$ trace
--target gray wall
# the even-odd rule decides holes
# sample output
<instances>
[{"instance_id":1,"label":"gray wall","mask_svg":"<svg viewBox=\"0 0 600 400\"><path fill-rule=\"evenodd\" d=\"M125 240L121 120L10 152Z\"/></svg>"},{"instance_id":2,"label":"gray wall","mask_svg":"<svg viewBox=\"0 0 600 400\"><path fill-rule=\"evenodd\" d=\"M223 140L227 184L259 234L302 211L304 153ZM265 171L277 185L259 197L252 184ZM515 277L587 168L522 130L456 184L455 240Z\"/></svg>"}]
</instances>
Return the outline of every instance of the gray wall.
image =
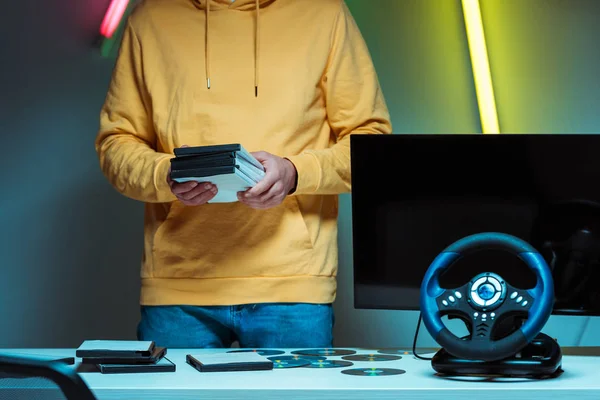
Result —
<instances>
[{"instance_id":1,"label":"gray wall","mask_svg":"<svg viewBox=\"0 0 600 400\"><path fill-rule=\"evenodd\" d=\"M0 202L0 253L2 257L0 288L0 347L72 347L89 338L134 338L138 317L139 267L142 246L142 206L117 194L101 176L93 146L99 112L114 61L104 59L90 46L109 1L73 0L22 0L10 2L10 11L0 15L0 41L3 52L0 79L0 126L2 137L0 178L3 186ZM378 0L375 8L372 0L347 0L370 46L391 111L396 133L472 133L480 130L459 0ZM360 310L353 309L350 195L341 196L340 239L341 260L335 334L337 346L404 347L411 345L417 314L411 312ZM512 129L523 125L523 130L592 130L600 125L597 93L581 99L573 95L565 99L556 96L565 90L550 78L542 83L551 91L543 92L529 80L526 106L552 101L552 113L538 113L535 120L520 121L524 113L508 106L519 89L500 91L504 103L499 105ZM556 42L551 46L535 47L541 60L550 60L568 50L573 62L562 61L557 72L586 78L569 81L570 94L583 90L587 93L600 82L589 64L595 62L584 49L574 55L568 41ZM600 327L596 319L553 318L545 331L558 338L564 344L599 344L595 337ZM580 44L598 35L598 24L577 24L581 17L570 14L569 40ZM566 11L558 6L549 8L539 19L539 28L551 33ZM497 52L496 63L496 73L521 66L533 78L532 68ZM486 18L520 11L502 8L500 0L485 0L499 9L485 8ZM508 23L494 19L492 38L497 44ZM587 14L598 12L591 1L570 0ZM433 345L423 329L420 345ZM555 0L527 0L541 4L560 4ZM518 0L504 0L505 7L517 7ZM576 120L567 118L575 108L578 112ZM535 37L525 33L519 38Z\"/></svg>"},{"instance_id":2,"label":"gray wall","mask_svg":"<svg viewBox=\"0 0 600 400\"><path fill-rule=\"evenodd\" d=\"M2 186L0 201L0 253L2 258L0 288L0 347L46 347L77 346L84 338L133 337L138 316L138 271L141 247L141 206L118 195L101 176L93 146L99 113L112 68L112 61L101 58L91 46L109 1L62 0L58 1L21 0L9 3L10 12L0 15L2 59L0 79L0 125L2 137L0 179Z\"/></svg>"}]
</instances>

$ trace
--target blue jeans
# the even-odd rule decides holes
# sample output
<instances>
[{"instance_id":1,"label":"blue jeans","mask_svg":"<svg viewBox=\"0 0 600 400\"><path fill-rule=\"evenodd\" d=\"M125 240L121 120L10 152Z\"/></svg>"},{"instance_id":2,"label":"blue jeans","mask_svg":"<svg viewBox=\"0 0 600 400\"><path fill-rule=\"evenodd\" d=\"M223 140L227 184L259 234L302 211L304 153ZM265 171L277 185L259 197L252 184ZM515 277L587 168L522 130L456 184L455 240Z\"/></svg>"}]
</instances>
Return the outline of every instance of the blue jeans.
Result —
<instances>
[{"instance_id":1,"label":"blue jeans","mask_svg":"<svg viewBox=\"0 0 600 400\"><path fill-rule=\"evenodd\" d=\"M170 348L228 348L237 340L241 348L331 348L333 340L332 335L334 320L333 309L330 304L272 304L268 303L230 306L143 306L141 310L141 319L137 332L138 340L152 340L159 346Z\"/></svg>"}]
</instances>

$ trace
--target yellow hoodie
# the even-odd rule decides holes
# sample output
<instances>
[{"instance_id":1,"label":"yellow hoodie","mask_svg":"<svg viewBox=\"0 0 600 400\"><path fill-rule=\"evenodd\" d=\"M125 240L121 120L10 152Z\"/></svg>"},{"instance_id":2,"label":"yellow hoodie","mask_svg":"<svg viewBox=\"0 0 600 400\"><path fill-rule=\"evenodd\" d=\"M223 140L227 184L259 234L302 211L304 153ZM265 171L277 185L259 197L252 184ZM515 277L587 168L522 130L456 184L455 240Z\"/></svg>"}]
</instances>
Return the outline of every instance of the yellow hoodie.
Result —
<instances>
[{"instance_id":1,"label":"yellow hoodie","mask_svg":"<svg viewBox=\"0 0 600 400\"><path fill-rule=\"evenodd\" d=\"M129 18L102 113L96 147L104 174L120 193L145 203L144 249L141 272L141 305L228 305L267 302L333 303L336 291L338 194L351 190L349 135L391 133L390 118L368 50L344 0L143 0ZM278 206L267 210L254 210L238 202L186 207L172 195L166 179L174 147L240 143L249 151L265 151L291 159L298 171L297 190Z\"/></svg>"}]
</instances>

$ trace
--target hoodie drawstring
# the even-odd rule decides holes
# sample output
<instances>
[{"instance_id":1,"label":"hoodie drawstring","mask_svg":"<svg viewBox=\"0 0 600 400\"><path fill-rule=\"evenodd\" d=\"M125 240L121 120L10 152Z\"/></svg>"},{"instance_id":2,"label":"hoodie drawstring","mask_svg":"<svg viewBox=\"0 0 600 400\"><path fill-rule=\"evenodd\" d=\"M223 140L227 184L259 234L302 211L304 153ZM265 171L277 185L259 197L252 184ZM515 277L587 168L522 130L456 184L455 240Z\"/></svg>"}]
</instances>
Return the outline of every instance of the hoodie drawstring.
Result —
<instances>
[{"instance_id":1,"label":"hoodie drawstring","mask_svg":"<svg viewBox=\"0 0 600 400\"><path fill-rule=\"evenodd\" d=\"M259 73L259 65L260 43L260 7L259 0L255 1L256 6L256 10L255 33L255 83L255 97L258 97Z\"/></svg>"},{"instance_id":2,"label":"hoodie drawstring","mask_svg":"<svg viewBox=\"0 0 600 400\"><path fill-rule=\"evenodd\" d=\"M209 90L211 86L210 77L211 77L210 70L210 43L209 36L210 28L209 24L210 16L210 0L207 0L205 11L206 15L206 22L205 26L206 30L205 35L205 70L207 83L207 87Z\"/></svg>"},{"instance_id":3,"label":"hoodie drawstring","mask_svg":"<svg viewBox=\"0 0 600 400\"><path fill-rule=\"evenodd\" d=\"M258 97L259 77L259 71L260 39L260 0L255 0L256 11L255 32L255 42L254 79L255 97ZM211 0L207 0L205 9L206 19L205 46L205 69L207 85L207 89L211 88L210 54L210 6Z\"/></svg>"}]
</instances>

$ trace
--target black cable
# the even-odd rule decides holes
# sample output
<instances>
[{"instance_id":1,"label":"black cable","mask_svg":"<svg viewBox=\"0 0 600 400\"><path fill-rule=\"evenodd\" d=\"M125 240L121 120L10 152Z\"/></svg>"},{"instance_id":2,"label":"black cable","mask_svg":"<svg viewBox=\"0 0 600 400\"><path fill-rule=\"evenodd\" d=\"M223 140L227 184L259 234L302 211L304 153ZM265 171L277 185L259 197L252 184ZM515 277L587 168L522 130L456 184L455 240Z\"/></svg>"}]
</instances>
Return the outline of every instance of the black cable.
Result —
<instances>
[{"instance_id":1,"label":"black cable","mask_svg":"<svg viewBox=\"0 0 600 400\"><path fill-rule=\"evenodd\" d=\"M422 320L422 316L420 312L417 324L413 343L412 350L414 357L415 357L422 360L429 361L433 359L421 356L416 353L416 347L418 336L419 331Z\"/></svg>"},{"instance_id":2,"label":"black cable","mask_svg":"<svg viewBox=\"0 0 600 400\"><path fill-rule=\"evenodd\" d=\"M414 357L418 358L419 359L427 361L431 361L433 359L431 358L421 356L416 353L416 345L420 328L420 327L422 320L422 315L423 314L419 313L419 316L414 337L412 350ZM467 335L463 337L460 339L463 340L470 337L470 335Z\"/></svg>"}]
</instances>

